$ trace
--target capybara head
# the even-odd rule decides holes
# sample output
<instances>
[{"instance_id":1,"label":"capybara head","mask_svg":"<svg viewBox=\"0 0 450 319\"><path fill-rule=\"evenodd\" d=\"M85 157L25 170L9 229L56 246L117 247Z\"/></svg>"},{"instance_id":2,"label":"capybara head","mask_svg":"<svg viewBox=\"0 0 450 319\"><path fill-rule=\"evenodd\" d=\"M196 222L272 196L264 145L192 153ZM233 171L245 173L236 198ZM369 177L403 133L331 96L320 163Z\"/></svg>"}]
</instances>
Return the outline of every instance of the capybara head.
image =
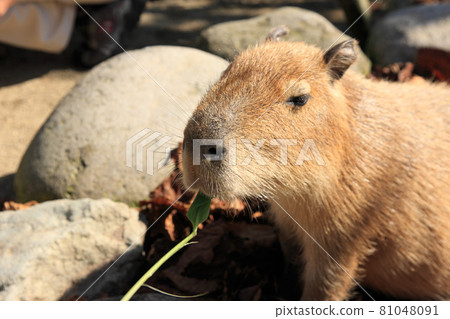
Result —
<instances>
[{"instance_id":1,"label":"capybara head","mask_svg":"<svg viewBox=\"0 0 450 319\"><path fill-rule=\"evenodd\" d=\"M185 185L200 189L207 194L224 199L247 197L265 197L274 193L282 185L282 190L291 189L303 192L321 191L337 174L336 166L342 164L348 154L347 146L351 133L351 110L343 84L345 72L356 59L354 39L335 45L325 52L316 47L299 42L278 42L270 39L264 43L240 53L223 73L217 83L212 86L202 99L185 128L183 148L183 173Z\"/></svg>"}]
</instances>

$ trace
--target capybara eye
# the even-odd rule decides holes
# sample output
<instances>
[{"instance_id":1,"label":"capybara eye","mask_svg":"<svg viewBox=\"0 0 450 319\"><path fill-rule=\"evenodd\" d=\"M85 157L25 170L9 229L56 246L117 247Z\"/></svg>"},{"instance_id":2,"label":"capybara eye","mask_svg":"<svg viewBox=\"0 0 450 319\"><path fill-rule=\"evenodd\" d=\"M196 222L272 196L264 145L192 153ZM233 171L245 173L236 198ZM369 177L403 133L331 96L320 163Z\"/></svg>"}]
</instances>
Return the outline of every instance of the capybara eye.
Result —
<instances>
[{"instance_id":1,"label":"capybara eye","mask_svg":"<svg viewBox=\"0 0 450 319\"><path fill-rule=\"evenodd\" d=\"M294 96L290 97L287 101L287 103L294 107L299 107L304 106L307 102L309 100L310 96L309 94L305 94L298 96Z\"/></svg>"}]
</instances>

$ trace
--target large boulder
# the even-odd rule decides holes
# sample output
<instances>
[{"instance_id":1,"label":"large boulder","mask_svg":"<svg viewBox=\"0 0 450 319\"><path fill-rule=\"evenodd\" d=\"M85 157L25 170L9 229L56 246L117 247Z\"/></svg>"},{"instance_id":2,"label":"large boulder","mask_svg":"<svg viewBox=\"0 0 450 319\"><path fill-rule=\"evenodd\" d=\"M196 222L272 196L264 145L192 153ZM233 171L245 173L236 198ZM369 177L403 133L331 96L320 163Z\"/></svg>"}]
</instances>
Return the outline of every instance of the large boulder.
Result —
<instances>
[{"instance_id":1,"label":"large boulder","mask_svg":"<svg viewBox=\"0 0 450 319\"><path fill-rule=\"evenodd\" d=\"M291 30L285 40L294 41L302 41L319 47L325 50L329 48L334 42L338 43L351 38L344 34L324 17L317 13L304 9L293 7L284 7L262 15L248 19L221 23L210 27L201 32L200 43L201 48L230 60L238 53L246 49L250 46L262 42L270 30L275 27L281 25L285 25ZM358 46L358 60L353 67L353 69L367 75L371 69L371 63Z\"/></svg>"},{"instance_id":2,"label":"large boulder","mask_svg":"<svg viewBox=\"0 0 450 319\"><path fill-rule=\"evenodd\" d=\"M450 26L450 3L445 4L413 6L391 12L379 21L371 28L367 51L376 64L386 65L398 62L415 62L418 48L432 48L450 51L450 38L449 34Z\"/></svg>"},{"instance_id":3,"label":"large boulder","mask_svg":"<svg viewBox=\"0 0 450 319\"><path fill-rule=\"evenodd\" d=\"M136 273L142 265L142 254L143 234L147 227L139 219L138 212L121 203L115 203L108 199L97 200L83 199L81 200L60 200L48 202L20 211L6 211L0 213L0 300L56 300L73 296L80 296L87 289L83 297L89 299L99 298L106 293L123 294L135 279L130 273ZM113 266L96 282L94 281L111 265ZM119 260L114 262L120 256Z\"/></svg>"},{"instance_id":4,"label":"large boulder","mask_svg":"<svg viewBox=\"0 0 450 319\"><path fill-rule=\"evenodd\" d=\"M37 200L41 201L60 198L109 198L120 201L133 202L144 198L169 175L173 168L171 165L161 166L166 158L168 149L173 148L181 141L185 124L209 85L218 78L227 65L226 61L211 54L192 48L164 46L155 46L119 55L99 65L88 73L59 104L32 141L22 160L14 181L14 185L17 201ZM146 152L155 148L153 155Z\"/></svg>"}]
</instances>

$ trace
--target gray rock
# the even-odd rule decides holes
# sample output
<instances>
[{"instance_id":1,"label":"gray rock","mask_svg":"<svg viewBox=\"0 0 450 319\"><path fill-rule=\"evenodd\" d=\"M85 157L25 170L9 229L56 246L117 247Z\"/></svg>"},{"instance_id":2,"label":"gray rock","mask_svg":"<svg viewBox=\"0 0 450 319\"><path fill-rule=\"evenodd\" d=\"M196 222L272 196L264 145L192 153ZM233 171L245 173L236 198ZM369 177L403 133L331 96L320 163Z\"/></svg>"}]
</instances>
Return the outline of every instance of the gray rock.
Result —
<instances>
[{"instance_id":1,"label":"gray rock","mask_svg":"<svg viewBox=\"0 0 450 319\"><path fill-rule=\"evenodd\" d=\"M196 49L182 47L156 46L130 52L131 57L124 53L105 62L90 71L59 104L32 141L22 160L14 181L16 197L20 201L35 200L41 201L59 198L101 198L105 197L126 202L133 202L144 198L169 175L173 168L170 164L158 170L156 165L166 158L166 148L177 146L181 140L185 123L209 85L216 80L227 66L227 62L220 58ZM161 145L154 154L153 175L147 174L146 161L146 148L142 147L144 155L138 156L136 143L133 153L133 167L126 167L126 141L145 128L171 137L170 141ZM142 173L135 169L138 158L144 163ZM147 142L147 148L153 143ZM166 92L170 94L177 102L172 99ZM159 85L154 82L151 77L157 81Z\"/></svg>"},{"instance_id":2,"label":"gray rock","mask_svg":"<svg viewBox=\"0 0 450 319\"><path fill-rule=\"evenodd\" d=\"M338 43L350 38L335 27L325 18L319 14L305 9L290 7L284 7L263 15L245 20L241 20L222 23L212 26L202 32L200 40L200 46L206 50L230 60L238 53L244 50L250 46L264 41L265 37L274 26L285 25L291 30L287 37L281 39L292 41L301 41L315 45L325 50L329 48L334 42ZM358 60L353 69L367 75L371 69L371 64L369 60L358 47Z\"/></svg>"},{"instance_id":3,"label":"gray rock","mask_svg":"<svg viewBox=\"0 0 450 319\"><path fill-rule=\"evenodd\" d=\"M129 249L87 292L83 297L90 299L98 298L104 293L120 294L127 290L136 278L130 278L130 274L136 274L142 265L142 235L146 229L145 223L139 221L138 212L121 203L115 203L108 199L96 200L82 199L80 200L59 200L45 203L20 211L6 211L0 213L0 300L56 300L75 295L81 295L116 258Z\"/></svg>"},{"instance_id":4,"label":"gray rock","mask_svg":"<svg viewBox=\"0 0 450 319\"><path fill-rule=\"evenodd\" d=\"M438 5L423 5L410 7L391 12L373 26L371 32L368 42L368 52L375 63L382 65L386 65L398 62L415 62L418 48L426 47L450 51L450 4L440 4Z\"/></svg>"}]
</instances>

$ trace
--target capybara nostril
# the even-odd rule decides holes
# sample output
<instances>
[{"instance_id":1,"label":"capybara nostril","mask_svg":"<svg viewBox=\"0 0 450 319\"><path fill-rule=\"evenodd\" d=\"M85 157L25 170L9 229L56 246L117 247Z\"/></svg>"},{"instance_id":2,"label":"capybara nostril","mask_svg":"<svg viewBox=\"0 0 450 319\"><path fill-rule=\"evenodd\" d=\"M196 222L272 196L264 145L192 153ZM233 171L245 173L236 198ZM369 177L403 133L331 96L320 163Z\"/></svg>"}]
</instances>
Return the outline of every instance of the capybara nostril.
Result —
<instances>
[{"instance_id":1,"label":"capybara nostril","mask_svg":"<svg viewBox=\"0 0 450 319\"><path fill-rule=\"evenodd\" d=\"M223 161L226 151L226 150L223 146L219 145L201 145L200 150L201 158L206 160L210 162L218 162Z\"/></svg>"},{"instance_id":2,"label":"capybara nostril","mask_svg":"<svg viewBox=\"0 0 450 319\"><path fill-rule=\"evenodd\" d=\"M217 154L217 148L214 146L213 146L209 148L207 154L213 155Z\"/></svg>"}]
</instances>

